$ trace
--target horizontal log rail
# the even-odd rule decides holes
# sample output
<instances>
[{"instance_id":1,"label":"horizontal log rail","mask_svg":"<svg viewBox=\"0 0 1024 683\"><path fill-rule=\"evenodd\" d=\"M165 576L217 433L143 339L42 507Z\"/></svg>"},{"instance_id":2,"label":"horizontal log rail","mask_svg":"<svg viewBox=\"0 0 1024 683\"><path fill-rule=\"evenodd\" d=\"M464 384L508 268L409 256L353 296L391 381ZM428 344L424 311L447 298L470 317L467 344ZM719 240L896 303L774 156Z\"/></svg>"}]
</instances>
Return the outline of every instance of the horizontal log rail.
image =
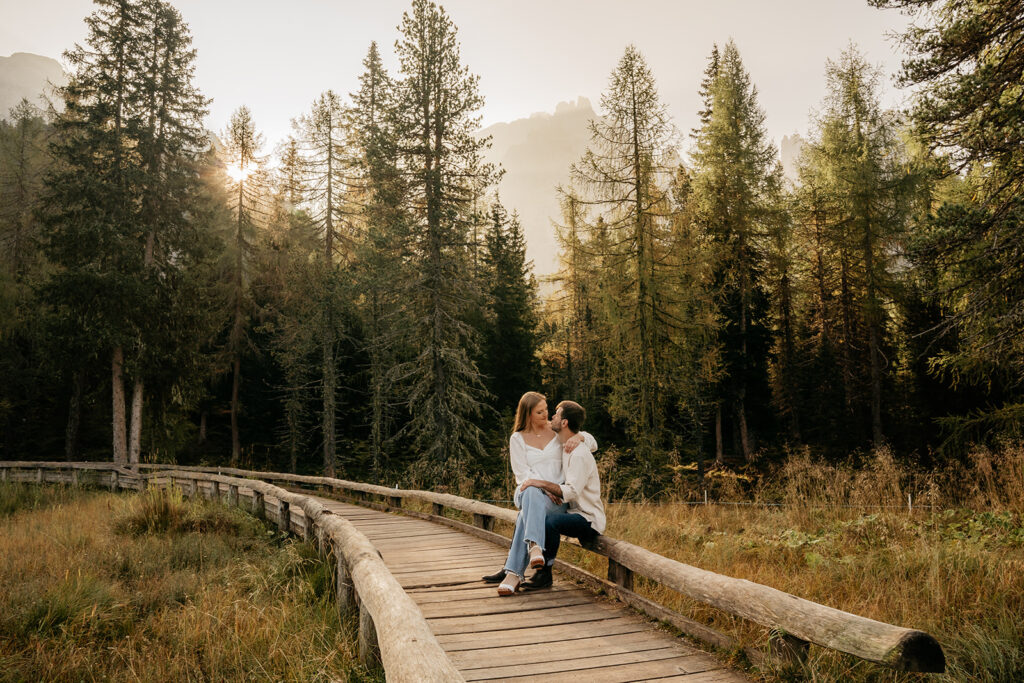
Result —
<instances>
[{"instance_id":1,"label":"horizontal log rail","mask_svg":"<svg viewBox=\"0 0 1024 683\"><path fill-rule=\"evenodd\" d=\"M770 628L770 650L777 656L803 658L809 642L900 670L922 672L944 672L945 658L940 644L925 632L884 623L813 602L751 581L721 575L682 563L627 542L602 535L594 543L583 545L585 549L608 558L611 591L628 603L660 619L666 619L687 633L718 646L730 645L731 638L674 613L632 592L633 574L639 574L698 601ZM509 540L490 531L495 519L514 524L517 511L451 495L426 491L398 489L331 478L233 469L144 464L140 468L155 471L174 469L191 472L216 472L220 474L320 487L346 492L365 503L365 496L377 496L391 509L401 509L397 504L406 499L430 505L435 517L440 517L446 507L473 516L477 535L506 544ZM75 465L67 463L0 462L0 469L67 468ZM103 463L90 463L91 468L102 469ZM574 568L573 573L587 574Z\"/></svg>"},{"instance_id":2,"label":"horizontal log rail","mask_svg":"<svg viewBox=\"0 0 1024 683\"><path fill-rule=\"evenodd\" d=\"M419 608L388 570L375 547L352 523L331 511L309 496L289 491L264 481L175 468L145 473L102 463L48 463L0 462L0 481L83 484L90 483L143 491L147 486L178 487L188 496L201 496L204 484L211 498L235 504L248 492L253 512L262 516L270 509L280 530L291 533L297 531L306 539L315 541L325 551L329 545L335 555L337 571L338 607L344 617L358 611L359 633L358 640L359 660L367 666L379 659L389 681L435 681L439 683L464 680L436 639ZM110 474L88 482L77 476L80 471ZM296 510L302 513L302 524L296 524Z\"/></svg>"}]
</instances>

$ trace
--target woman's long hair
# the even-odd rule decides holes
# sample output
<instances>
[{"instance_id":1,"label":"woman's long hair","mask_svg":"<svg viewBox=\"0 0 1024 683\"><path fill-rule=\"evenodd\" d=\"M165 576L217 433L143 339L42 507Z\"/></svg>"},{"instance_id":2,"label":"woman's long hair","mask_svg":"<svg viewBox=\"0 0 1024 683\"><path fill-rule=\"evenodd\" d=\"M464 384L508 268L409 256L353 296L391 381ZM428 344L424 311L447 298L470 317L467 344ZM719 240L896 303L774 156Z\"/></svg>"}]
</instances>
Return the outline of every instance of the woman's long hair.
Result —
<instances>
[{"instance_id":1,"label":"woman's long hair","mask_svg":"<svg viewBox=\"0 0 1024 683\"><path fill-rule=\"evenodd\" d=\"M523 431L528 425L530 415L539 402L547 400L544 395L533 391L527 391L521 398L518 404L513 433Z\"/></svg>"}]
</instances>

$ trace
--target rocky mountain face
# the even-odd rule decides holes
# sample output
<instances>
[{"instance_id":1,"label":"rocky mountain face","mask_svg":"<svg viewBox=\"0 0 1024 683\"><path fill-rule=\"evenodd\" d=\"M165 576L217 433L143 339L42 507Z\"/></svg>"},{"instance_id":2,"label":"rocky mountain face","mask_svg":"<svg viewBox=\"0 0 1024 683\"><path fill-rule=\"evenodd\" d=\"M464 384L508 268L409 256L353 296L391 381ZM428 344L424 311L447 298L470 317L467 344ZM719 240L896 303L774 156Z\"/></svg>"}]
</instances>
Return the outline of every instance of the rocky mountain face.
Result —
<instances>
[{"instance_id":1,"label":"rocky mountain face","mask_svg":"<svg viewBox=\"0 0 1024 683\"><path fill-rule=\"evenodd\" d=\"M51 58L28 53L19 52L7 57L0 57L0 118L8 118L8 112L24 98L32 104L45 110L49 100L54 100L51 86L64 86L67 82L67 77L59 62Z\"/></svg>"},{"instance_id":2,"label":"rocky mountain face","mask_svg":"<svg viewBox=\"0 0 1024 683\"><path fill-rule=\"evenodd\" d=\"M783 136L780 145L780 158L786 178L794 183L798 178L798 164L805 142L804 140L797 132L790 136Z\"/></svg>"},{"instance_id":3,"label":"rocky mountain face","mask_svg":"<svg viewBox=\"0 0 1024 683\"><path fill-rule=\"evenodd\" d=\"M527 118L492 125L480 133L492 136L492 146L485 154L486 160L501 165L506 171L498 189L502 203L510 211L517 210L527 239L528 258L534 261L535 272L539 277L557 271L558 246L552 221L560 220L557 186L567 184L570 165L581 157L589 140L587 125L596 115L588 98L580 97L574 102L560 102L553 113L536 113Z\"/></svg>"}]
</instances>

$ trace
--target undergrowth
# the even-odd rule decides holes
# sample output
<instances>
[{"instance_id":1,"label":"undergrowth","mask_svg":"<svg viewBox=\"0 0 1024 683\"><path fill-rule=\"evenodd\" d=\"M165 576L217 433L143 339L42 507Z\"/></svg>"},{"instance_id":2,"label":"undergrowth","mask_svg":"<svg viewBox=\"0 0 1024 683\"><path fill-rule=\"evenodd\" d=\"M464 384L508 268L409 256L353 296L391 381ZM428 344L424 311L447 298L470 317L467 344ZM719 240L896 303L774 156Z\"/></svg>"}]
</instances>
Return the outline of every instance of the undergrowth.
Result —
<instances>
[{"instance_id":1,"label":"undergrowth","mask_svg":"<svg viewBox=\"0 0 1024 683\"><path fill-rule=\"evenodd\" d=\"M0 488L0 499L17 501L0 521L0 651L0 681L161 680L244 680L341 681L376 680L380 672L368 672L355 665L354 624L340 621L332 596L331 569L311 545L286 538L238 509L155 491L133 496L69 490L47 495L46 488L20 484Z\"/></svg>"}]
</instances>

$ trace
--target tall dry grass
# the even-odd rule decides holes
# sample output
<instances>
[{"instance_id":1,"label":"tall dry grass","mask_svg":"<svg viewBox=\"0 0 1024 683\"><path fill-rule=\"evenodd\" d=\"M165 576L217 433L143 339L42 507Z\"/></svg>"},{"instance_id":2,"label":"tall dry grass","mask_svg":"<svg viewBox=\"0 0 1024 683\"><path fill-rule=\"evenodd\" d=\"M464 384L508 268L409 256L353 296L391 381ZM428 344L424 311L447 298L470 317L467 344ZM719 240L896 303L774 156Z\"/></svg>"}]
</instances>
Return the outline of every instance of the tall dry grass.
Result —
<instances>
[{"instance_id":1,"label":"tall dry grass","mask_svg":"<svg viewBox=\"0 0 1024 683\"><path fill-rule=\"evenodd\" d=\"M947 655L947 674L928 678L937 681L1024 681L1024 446L1009 444L996 451L978 449L967 463L928 474L897 462L884 450L859 467L820 464L804 453L794 455L771 479L731 492L751 505L691 505L679 503L610 505L608 533L693 566L771 586L804 598L878 620L927 631L938 639ZM766 670L759 673L767 680L862 681L918 680L920 675L902 674L815 646L804 670ZM667 589L641 580L639 591L687 615L736 636L746 646L763 646L767 640L765 629L704 606ZM569 548L575 562L597 573L604 571L605 559ZM909 493L914 507L906 507Z\"/></svg>"},{"instance_id":2,"label":"tall dry grass","mask_svg":"<svg viewBox=\"0 0 1024 683\"><path fill-rule=\"evenodd\" d=\"M55 503L13 509L0 524L0 681L171 680L273 680L304 681L375 680L380 674L359 669L354 662L352 624L340 622L331 595L331 571L310 545L284 538L246 514L224 506L155 493L132 496L65 490ZM40 494L33 485L0 485L0 501L35 501Z\"/></svg>"}]
</instances>

